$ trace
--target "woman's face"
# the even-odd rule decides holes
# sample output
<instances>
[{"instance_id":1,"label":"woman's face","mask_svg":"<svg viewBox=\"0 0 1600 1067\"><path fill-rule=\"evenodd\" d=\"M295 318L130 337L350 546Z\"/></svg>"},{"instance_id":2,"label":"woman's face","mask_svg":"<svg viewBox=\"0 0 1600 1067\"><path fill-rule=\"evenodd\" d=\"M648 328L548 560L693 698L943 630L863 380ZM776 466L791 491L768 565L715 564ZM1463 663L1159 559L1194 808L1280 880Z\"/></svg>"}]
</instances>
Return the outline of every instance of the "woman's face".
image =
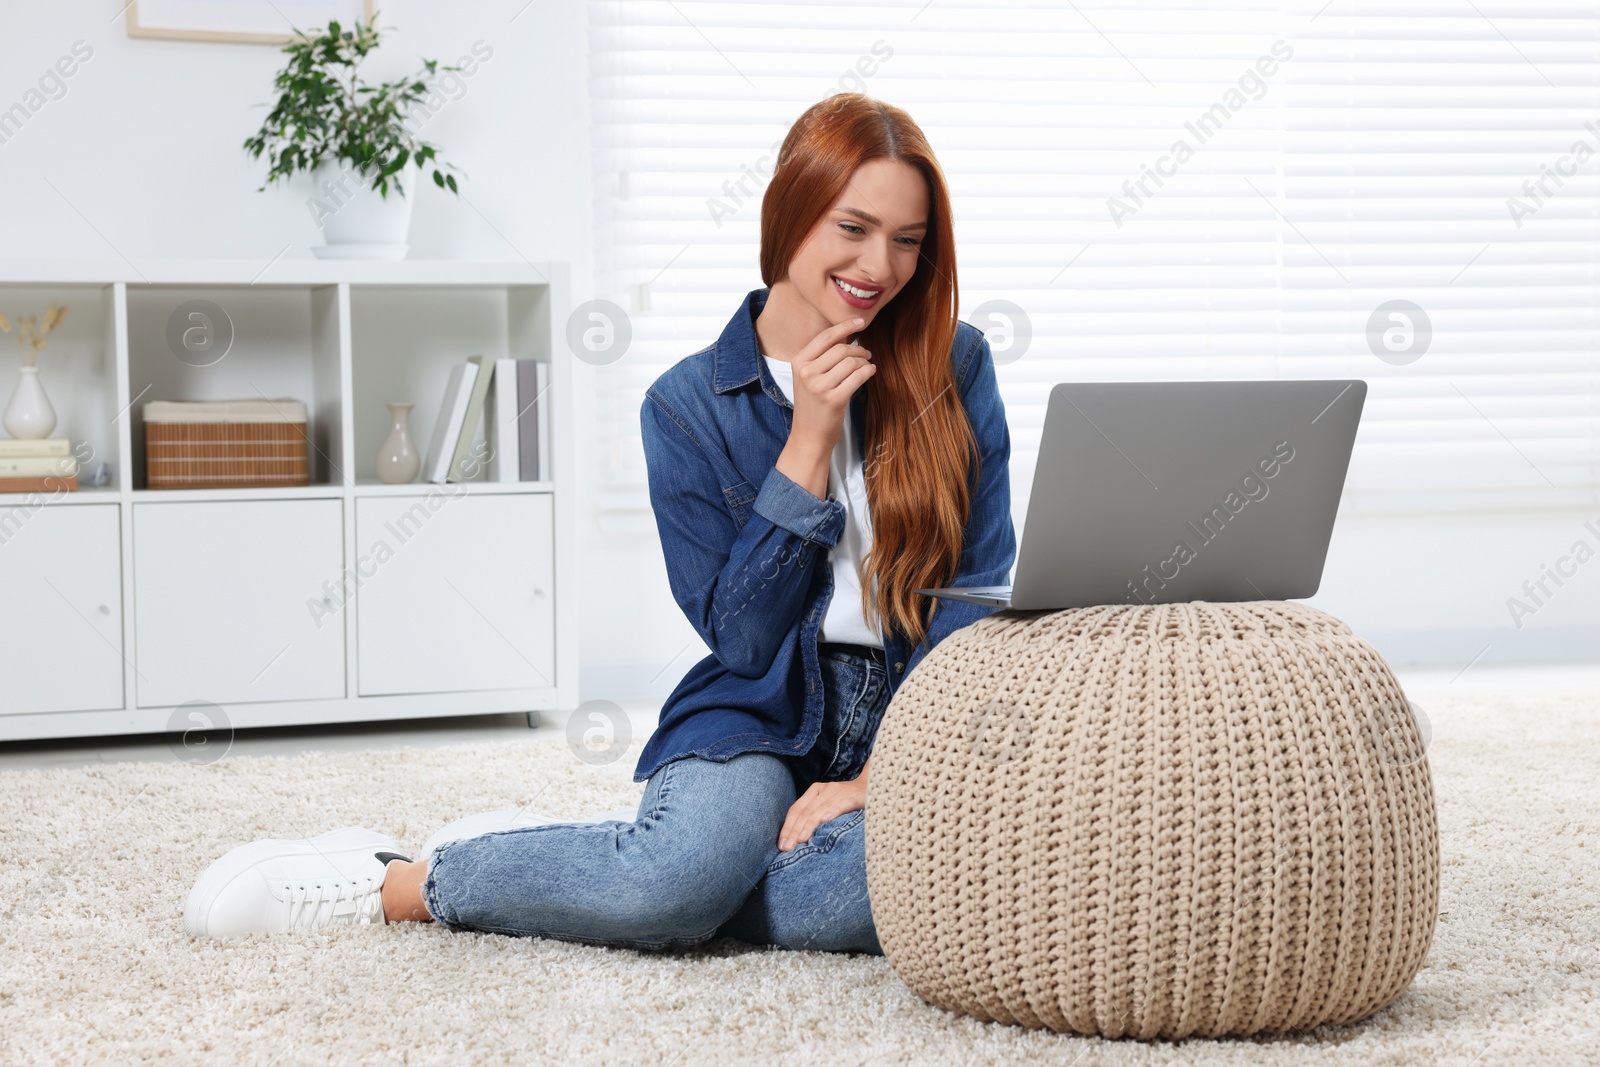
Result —
<instances>
[{"instance_id":1,"label":"woman's face","mask_svg":"<svg viewBox=\"0 0 1600 1067\"><path fill-rule=\"evenodd\" d=\"M917 270L920 250L928 227L929 198L926 183L917 168L900 161L877 158L857 168L842 193L807 238L792 261L787 280L832 325L860 316L869 322L901 290Z\"/></svg>"}]
</instances>

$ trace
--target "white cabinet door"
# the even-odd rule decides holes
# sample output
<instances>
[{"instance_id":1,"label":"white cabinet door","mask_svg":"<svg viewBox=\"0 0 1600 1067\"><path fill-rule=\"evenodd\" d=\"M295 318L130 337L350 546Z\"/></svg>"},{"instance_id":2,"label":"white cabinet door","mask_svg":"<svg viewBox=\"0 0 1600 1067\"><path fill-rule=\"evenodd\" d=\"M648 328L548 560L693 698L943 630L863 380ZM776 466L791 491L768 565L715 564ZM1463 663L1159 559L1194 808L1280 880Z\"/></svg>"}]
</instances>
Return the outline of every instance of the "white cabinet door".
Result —
<instances>
[{"instance_id":1,"label":"white cabinet door","mask_svg":"<svg viewBox=\"0 0 1600 1067\"><path fill-rule=\"evenodd\" d=\"M122 633L120 518L118 504L72 505L38 508L0 507L0 714L122 709L124 664Z\"/></svg>"},{"instance_id":2,"label":"white cabinet door","mask_svg":"<svg viewBox=\"0 0 1600 1067\"><path fill-rule=\"evenodd\" d=\"M439 492L420 497L361 497L356 504L357 562L358 691L362 696L549 686L555 685L553 595L553 512L549 494L468 496Z\"/></svg>"},{"instance_id":3,"label":"white cabinet door","mask_svg":"<svg viewBox=\"0 0 1600 1067\"><path fill-rule=\"evenodd\" d=\"M133 543L138 706L169 706L200 698L221 704L340 697L345 695L344 621L336 605L344 578L341 499L135 503Z\"/></svg>"}]
</instances>

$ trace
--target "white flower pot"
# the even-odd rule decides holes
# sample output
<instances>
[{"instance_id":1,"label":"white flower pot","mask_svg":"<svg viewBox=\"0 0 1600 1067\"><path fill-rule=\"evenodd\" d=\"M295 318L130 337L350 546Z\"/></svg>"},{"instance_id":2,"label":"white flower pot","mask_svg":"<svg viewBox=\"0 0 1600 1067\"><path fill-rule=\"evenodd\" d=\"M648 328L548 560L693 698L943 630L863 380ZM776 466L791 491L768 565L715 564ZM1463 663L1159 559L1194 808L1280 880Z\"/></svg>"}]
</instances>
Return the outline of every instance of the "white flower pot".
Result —
<instances>
[{"instance_id":1,"label":"white flower pot","mask_svg":"<svg viewBox=\"0 0 1600 1067\"><path fill-rule=\"evenodd\" d=\"M407 241L416 184L413 179L418 170L410 162L388 180L390 187L386 197L371 188L370 179L363 176L347 161L331 161L319 165L312 173L314 188L308 206L321 227L326 244L311 249L316 256L327 259L403 259L409 247Z\"/></svg>"}]
</instances>

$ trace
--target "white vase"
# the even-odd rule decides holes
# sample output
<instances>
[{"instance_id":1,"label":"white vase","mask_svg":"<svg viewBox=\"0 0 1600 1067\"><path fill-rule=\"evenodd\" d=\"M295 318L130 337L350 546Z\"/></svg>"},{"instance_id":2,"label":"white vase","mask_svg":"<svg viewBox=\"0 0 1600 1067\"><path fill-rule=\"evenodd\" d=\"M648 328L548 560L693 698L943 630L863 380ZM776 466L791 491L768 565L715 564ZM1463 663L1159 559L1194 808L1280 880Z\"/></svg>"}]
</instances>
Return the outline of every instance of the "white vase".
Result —
<instances>
[{"instance_id":1,"label":"white vase","mask_svg":"<svg viewBox=\"0 0 1600 1067\"><path fill-rule=\"evenodd\" d=\"M38 377L38 366L19 367L20 379L4 413L3 423L8 433L15 439L45 439L56 426L57 417Z\"/></svg>"},{"instance_id":2,"label":"white vase","mask_svg":"<svg viewBox=\"0 0 1600 1067\"><path fill-rule=\"evenodd\" d=\"M331 161L318 165L311 174L315 185L309 205L322 230L325 244L311 249L317 257L327 259L403 259L409 247L406 242L416 193L413 177L417 170L411 162L390 178L387 197L371 188L370 178L364 176L346 161Z\"/></svg>"},{"instance_id":3,"label":"white vase","mask_svg":"<svg viewBox=\"0 0 1600 1067\"><path fill-rule=\"evenodd\" d=\"M414 404L390 402L387 405L391 413L391 430L376 456L376 466L379 480L387 484L407 484L413 481L420 469L420 456L414 446L409 434L409 414Z\"/></svg>"}]
</instances>

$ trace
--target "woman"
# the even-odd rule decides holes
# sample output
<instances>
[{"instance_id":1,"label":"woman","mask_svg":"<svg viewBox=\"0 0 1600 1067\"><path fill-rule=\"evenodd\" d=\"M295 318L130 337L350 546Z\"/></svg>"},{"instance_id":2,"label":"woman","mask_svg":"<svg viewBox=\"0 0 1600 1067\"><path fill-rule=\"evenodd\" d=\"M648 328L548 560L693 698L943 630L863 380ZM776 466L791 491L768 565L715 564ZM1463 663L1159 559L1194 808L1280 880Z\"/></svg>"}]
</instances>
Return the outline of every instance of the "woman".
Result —
<instances>
[{"instance_id":1,"label":"woman","mask_svg":"<svg viewBox=\"0 0 1600 1067\"><path fill-rule=\"evenodd\" d=\"M888 699L938 641L994 609L915 594L917 587L1004 584L1016 555L1008 486L1009 438L989 347L978 329L959 321L950 205L942 174L921 131L904 111L858 94L839 94L810 107L787 134L763 202L760 267L768 288L750 292L714 344L669 369L650 387L640 412L651 494L673 594L711 651L670 694L634 775L649 782L635 820L523 825L485 834L469 819L442 830L428 856L413 863L384 835L352 828L301 841L263 841L231 851L200 878L185 912L194 935L319 927L344 922L443 921L448 927L652 949L691 945L720 934L783 947L880 953L865 889L864 811L872 742Z\"/></svg>"}]
</instances>

